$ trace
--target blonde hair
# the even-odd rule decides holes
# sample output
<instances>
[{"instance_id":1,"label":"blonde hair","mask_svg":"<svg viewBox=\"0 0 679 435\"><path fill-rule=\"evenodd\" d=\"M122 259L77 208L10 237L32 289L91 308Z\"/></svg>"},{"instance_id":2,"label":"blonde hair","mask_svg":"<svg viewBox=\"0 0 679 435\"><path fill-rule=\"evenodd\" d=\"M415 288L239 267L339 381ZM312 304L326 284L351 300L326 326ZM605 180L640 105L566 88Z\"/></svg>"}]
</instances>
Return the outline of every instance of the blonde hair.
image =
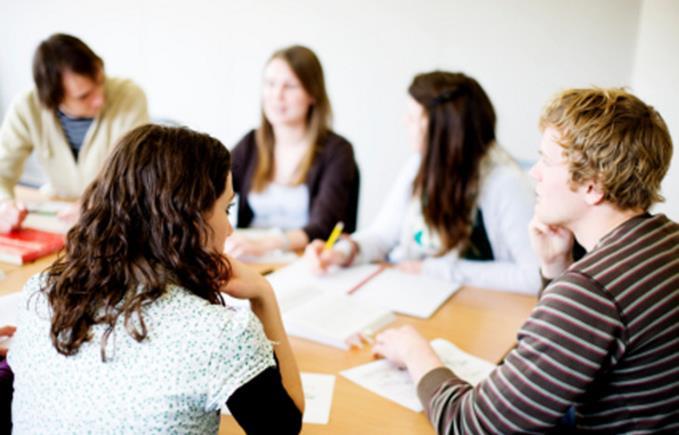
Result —
<instances>
[{"instance_id":1,"label":"blonde hair","mask_svg":"<svg viewBox=\"0 0 679 435\"><path fill-rule=\"evenodd\" d=\"M555 96L545 108L540 120L540 129L555 128L560 134L560 144L564 150L564 155L568 163L571 180L574 185L589 181L597 182L604 192L604 199L622 210L633 209L649 210L651 204L665 200L659 193L661 182L668 170L672 155L672 142L665 122L656 110L622 88L603 89L599 88L584 89L568 89Z\"/></svg>"},{"instance_id":2,"label":"blonde hair","mask_svg":"<svg viewBox=\"0 0 679 435\"><path fill-rule=\"evenodd\" d=\"M330 102L326 92L323 71L320 62L314 52L304 46L292 46L274 52L267 63L275 59L283 60L291 69L300 82L305 91L311 96L313 103L309 108L306 121L307 133L307 139L311 145L303 157L292 185L298 185L304 182L320 145L330 129L332 117L332 112ZM274 173L274 164L273 149L275 141L273 128L262 110L261 115L261 124L256 133L256 140L258 155L258 160L251 188L255 191L261 191L272 181Z\"/></svg>"}]
</instances>

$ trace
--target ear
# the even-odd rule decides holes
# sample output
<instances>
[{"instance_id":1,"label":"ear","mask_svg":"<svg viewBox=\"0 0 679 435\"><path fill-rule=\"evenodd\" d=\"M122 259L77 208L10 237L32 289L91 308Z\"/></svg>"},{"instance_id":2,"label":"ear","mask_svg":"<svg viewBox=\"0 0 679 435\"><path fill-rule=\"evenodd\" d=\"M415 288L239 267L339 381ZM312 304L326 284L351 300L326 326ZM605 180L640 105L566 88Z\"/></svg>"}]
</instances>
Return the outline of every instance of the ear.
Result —
<instances>
[{"instance_id":1,"label":"ear","mask_svg":"<svg viewBox=\"0 0 679 435\"><path fill-rule=\"evenodd\" d=\"M604 200L604 192L599 183L593 181L589 181L583 186L585 193L584 199L587 204L592 206L596 205L600 205Z\"/></svg>"}]
</instances>

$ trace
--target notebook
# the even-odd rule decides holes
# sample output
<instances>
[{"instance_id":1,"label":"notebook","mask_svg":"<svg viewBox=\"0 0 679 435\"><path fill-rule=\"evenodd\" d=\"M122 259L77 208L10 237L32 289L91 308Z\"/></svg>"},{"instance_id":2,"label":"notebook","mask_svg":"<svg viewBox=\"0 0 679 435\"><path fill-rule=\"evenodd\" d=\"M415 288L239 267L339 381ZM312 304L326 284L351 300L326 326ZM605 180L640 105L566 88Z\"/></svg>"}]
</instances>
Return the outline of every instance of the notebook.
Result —
<instances>
[{"instance_id":1,"label":"notebook","mask_svg":"<svg viewBox=\"0 0 679 435\"><path fill-rule=\"evenodd\" d=\"M64 235L31 228L23 228L6 234L0 234L0 261L16 265L22 265L58 251L63 248L65 241Z\"/></svg>"},{"instance_id":2,"label":"notebook","mask_svg":"<svg viewBox=\"0 0 679 435\"><path fill-rule=\"evenodd\" d=\"M302 282L306 285L323 291L346 295L355 300L402 314L422 318L428 318L453 294L460 288L460 284L432 278L421 274L408 274L397 269L374 264L362 265L346 268L336 268L323 275L315 275L302 259L276 272L270 276L282 288Z\"/></svg>"},{"instance_id":3,"label":"notebook","mask_svg":"<svg viewBox=\"0 0 679 435\"><path fill-rule=\"evenodd\" d=\"M380 306L361 301L346 294L320 287L306 277L298 274L297 262L294 267L284 268L267 276L277 296L286 330L289 335L307 339L344 350L350 347L348 343L354 341L359 334L371 335L396 319L392 312Z\"/></svg>"},{"instance_id":4,"label":"notebook","mask_svg":"<svg viewBox=\"0 0 679 435\"><path fill-rule=\"evenodd\" d=\"M387 360L380 360L349 369L341 372L341 375L355 383L379 395L397 403L416 412L422 411L422 406L417 396L416 388L407 370L397 368ZM431 341L433 348L446 367L450 368L457 376L474 386L483 380L495 369L495 365L461 350L451 342L440 338Z\"/></svg>"}]
</instances>

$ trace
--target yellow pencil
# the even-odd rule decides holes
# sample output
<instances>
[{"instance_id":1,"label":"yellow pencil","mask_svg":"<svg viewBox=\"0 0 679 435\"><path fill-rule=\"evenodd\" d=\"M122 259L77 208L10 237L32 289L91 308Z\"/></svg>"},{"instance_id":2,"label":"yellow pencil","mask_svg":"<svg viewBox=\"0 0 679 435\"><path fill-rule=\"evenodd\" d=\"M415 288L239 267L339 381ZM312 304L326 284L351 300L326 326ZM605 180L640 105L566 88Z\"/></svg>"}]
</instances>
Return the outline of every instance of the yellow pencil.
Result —
<instances>
[{"instance_id":1,"label":"yellow pencil","mask_svg":"<svg viewBox=\"0 0 679 435\"><path fill-rule=\"evenodd\" d=\"M343 230L344 226L343 221L342 223L341 221L336 224L331 233L325 244L324 249L325 250L329 250L333 247Z\"/></svg>"}]
</instances>

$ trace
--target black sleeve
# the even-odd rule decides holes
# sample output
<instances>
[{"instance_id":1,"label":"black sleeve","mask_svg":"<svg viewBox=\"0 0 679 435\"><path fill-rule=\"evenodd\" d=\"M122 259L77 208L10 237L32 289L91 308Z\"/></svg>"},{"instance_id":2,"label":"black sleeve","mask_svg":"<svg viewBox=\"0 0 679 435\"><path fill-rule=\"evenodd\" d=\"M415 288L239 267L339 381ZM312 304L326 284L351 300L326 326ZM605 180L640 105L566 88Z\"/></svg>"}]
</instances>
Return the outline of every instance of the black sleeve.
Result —
<instances>
[{"instance_id":1,"label":"black sleeve","mask_svg":"<svg viewBox=\"0 0 679 435\"><path fill-rule=\"evenodd\" d=\"M226 403L233 416L247 434L298 434L302 427L302 414L284 388L278 367L268 368L233 393Z\"/></svg>"},{"instance_id":2,"label":"black sleeve","mask_svg":"<svg viewBox=\"0 0 679 435\"><path fill-rule=\"evenodd\" d=\"M238 206L237 226L240 228L248 227L253 218L253 213L249 206L248 200L248 196L253 175L256 163L256 145L255 134L254 130L246 134L231 151L231 161L232 179L234 192L239 195Z\"/></svg>"},{"instance_id":3,"label":"black sleeve","mask_svg":"<svg viewBox=\"0 0 679 435\"><path fill-rule=\"evenodd\" d=\"M352 145L347 141L339 136L333 135L323 151L323 157L319 156L320 161L318 167L314 168L318 175L318 184L310 195L310 210L308 224L302 228L310 240L327 238L338 221L343 221L349 228L345 227L345 231L352 231L351 224L355 224L356 218L358 198L358 169L354 157Z\"/></svg>"}]
</instances>

